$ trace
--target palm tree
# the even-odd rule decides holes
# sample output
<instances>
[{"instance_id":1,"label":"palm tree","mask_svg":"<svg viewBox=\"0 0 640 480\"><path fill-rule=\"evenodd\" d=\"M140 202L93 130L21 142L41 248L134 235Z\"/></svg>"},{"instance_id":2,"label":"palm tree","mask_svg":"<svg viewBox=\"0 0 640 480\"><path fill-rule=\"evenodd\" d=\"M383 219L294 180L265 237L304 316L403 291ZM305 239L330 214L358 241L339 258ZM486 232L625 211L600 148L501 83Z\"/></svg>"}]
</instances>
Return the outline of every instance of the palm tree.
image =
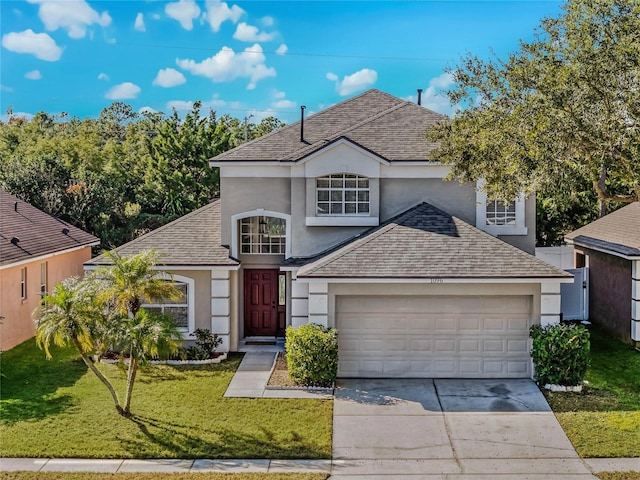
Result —
<instances>
[{"instance_id":1,"label":"palm tree","mask_svg":"<svg viewBox=\"0 0 640 480\"><path fill-rule=\"evenodd\" d=\"M86 278L81 280L77 277L71 277L56 285L52 293L43 297L43 304L36 312L36 341L39 348L44 349L47 358L52 358L49 348L52 344L63 347L71 344L75 346L85 364L100 380L108 389L120 414L124 413L115 390L111 383L96 367L90 357L94 350L96 336L96 332L100 329L98 312L95 304L92 300L94 293L93 285Z\"/></svg>"},{"instance_id":2,"label":"palm tree","mask_svg":"<svg viewBox=\"0 0 640 480\"><path fill-rule=\"evenodd\" d=\"M158 262L159 254L155 251L144 251L139 254L126 257L121 256L115 251L104 253L111 261L111 265L97 269L92 276L102 285L95 297L99 302L112 308L116 314L116 324L111 323L112 341L127 351L129 358L126 394L123 415L130 415L131 398L139 364L165 350L176 351L182 338L170 316L153 313L140 308L143 303L153 303L159 299L179 300L183 293L165 278L161 278L155 268Z\"/></svg>"}]
</instances>

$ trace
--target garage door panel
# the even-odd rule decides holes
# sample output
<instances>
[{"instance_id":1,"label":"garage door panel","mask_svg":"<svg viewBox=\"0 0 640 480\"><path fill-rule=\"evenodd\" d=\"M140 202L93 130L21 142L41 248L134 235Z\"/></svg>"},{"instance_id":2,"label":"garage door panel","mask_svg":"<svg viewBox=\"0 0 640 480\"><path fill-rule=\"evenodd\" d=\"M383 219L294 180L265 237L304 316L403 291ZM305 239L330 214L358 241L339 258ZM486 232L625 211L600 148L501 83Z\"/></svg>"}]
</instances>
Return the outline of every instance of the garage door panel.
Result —
<instances>
[{"instance_id":1,"label":"garage door panel","mask_svg":"<svg viewBox=\"0 0 640 480\"><path fill-rule=\"evenodd\" d=\"M341 297L336 299L336 322L339 332L339 347L340 351L339 376L346 377L461 377L471 378L500 377L530 377L531 363L528 352L528 336L533 298L527 296L519 297ZM359 307L366 308L367 312L357 312Z\"/></svg>"}]
</instances>

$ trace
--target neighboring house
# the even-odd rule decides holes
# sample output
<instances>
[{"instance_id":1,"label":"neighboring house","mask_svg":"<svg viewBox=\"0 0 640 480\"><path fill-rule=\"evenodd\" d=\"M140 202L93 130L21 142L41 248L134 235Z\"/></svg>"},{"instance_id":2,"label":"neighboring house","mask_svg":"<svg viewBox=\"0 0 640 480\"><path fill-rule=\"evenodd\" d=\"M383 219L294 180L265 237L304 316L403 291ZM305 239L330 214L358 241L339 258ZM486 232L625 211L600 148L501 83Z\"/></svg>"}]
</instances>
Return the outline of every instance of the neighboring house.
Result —
<instances>
[{"instance_id":1,"label":"neighboring house","mask_svg":"<svg viewBox=\"0 0 640 480\"><path fill-rule=\"evenodd\" d=\"M421 107L373 89L286 127L213 158L210 165L220 168L221 199L117 249L123 254L133 254L150 247L164 251L165 268L188 294L180 306L158 303L153 307L175 312L187 340L195 327L208 328L224 337L224 349L238 350L246 341L284 336L285 328L311 322L339 328L339 376L384 377L531 377L528 331L532 324L558 323L560 316L560 283L573 281L570 275L533 257L535 237L535 198L521 198L509 204L487 200L475 184L443 181L450 168L429 160L434 146L425 140L425 129L445 117ZM109 261L102 255L87 264L88 269Z\"/></svg>"},{"instance_id":2,"label":"neighboring house","mask_svg":"<svg viewBox=\"0 0 640 480\"><path fill-rule=\"evenodd\" d=\"M0 351L5 351L28 339L34 335L33 311L40 306L42 296L51 291L55 284L71 276L83 274L83 263L91 258L91 247L99 244L98 238L72 225L51 216L0 189L0 318Z\"/></svg>"},{"instance_id":3,"label":"neighboring house","mask_svg":"<svg viewBox=\"0 0 640 480\"><path fill-rule=\"evenodd\" d=\"M565 240L574 246L576 267L589 267L589 304L590 320L614 333L625 341L640 342L640 203L635 202L620 209L566 235Z\"/></svg>"}]
</instances>

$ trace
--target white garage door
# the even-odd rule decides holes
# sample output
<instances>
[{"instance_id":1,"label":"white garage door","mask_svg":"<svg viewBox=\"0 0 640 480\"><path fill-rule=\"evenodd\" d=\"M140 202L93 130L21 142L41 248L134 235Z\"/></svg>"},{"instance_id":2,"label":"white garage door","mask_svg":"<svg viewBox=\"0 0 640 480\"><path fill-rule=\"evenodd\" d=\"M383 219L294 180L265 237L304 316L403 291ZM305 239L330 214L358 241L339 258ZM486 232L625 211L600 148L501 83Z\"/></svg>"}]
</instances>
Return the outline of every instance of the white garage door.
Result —
<instances>
[{"instance_id":1,"label":"white garage door","mask_svg":"<svg viewBox=\"0 0 640 480\"><path fill-rule=\"evenodd\" d=\"M528 349L528 336L532 313L532 296L337 296L336 301L336 320L339 342L339 377L489 378L522 378L531 376L531 362Z\"/></svg>"}]
</instances>

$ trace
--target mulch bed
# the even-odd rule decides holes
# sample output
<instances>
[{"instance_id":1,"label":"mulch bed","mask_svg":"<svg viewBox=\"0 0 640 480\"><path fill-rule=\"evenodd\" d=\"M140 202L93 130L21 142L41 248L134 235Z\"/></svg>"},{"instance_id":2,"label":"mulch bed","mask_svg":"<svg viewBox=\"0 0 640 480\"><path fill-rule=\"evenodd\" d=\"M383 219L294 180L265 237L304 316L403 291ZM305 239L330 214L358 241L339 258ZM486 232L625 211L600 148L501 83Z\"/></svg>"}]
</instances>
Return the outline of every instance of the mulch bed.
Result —
<instances>
[{"instance_id":1,"label":"mulch bed","mask_svg":"<svg viewBox=\"0 0 640 480\"><path fill-rule=\"evenodd\" d=\"M268 386L277 387L300 387L290 378L287 367L286 357L285 353L280 352L277 357L275 367L267 384Z\"/></svg>"}]
</instances>

